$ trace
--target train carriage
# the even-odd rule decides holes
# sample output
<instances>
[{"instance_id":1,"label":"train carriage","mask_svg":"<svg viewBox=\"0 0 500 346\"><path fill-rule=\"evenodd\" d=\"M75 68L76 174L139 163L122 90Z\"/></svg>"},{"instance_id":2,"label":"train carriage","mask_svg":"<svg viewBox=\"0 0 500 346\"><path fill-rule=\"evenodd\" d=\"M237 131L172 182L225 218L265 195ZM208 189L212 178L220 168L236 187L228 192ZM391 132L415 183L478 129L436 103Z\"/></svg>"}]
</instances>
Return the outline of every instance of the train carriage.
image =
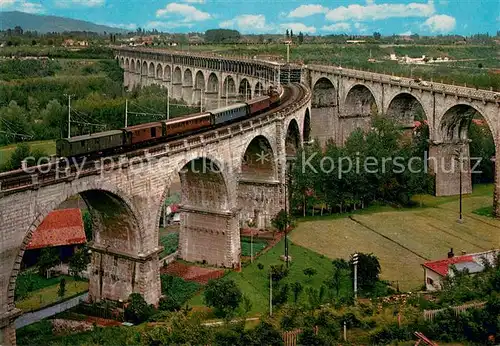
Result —
<instances>
[{"instance_id":1,"label":"train carriage","mask_svg":"<svg viewBox=\"0 0 500 346\"><path fill-rule=\"evenodd\" d=\"M59 157L68 157L85 155L96 152L105 152L111 149L119 148L125 145L123 138L124 138L122 130L112 130L103 132L86 135L77 136L72 138L68 138L58 139L56 142L56 152Z\"/></svg>"},{"instance_id":2,"label":"train carriage","mask_svg":"<svg viewBox=\"0 0 500 346\"><path fill-rule=\"evenodd\" d=\"M211 113L207 112L201 112L203 113L198 113L188 116L175 118L171 120L163 121L166 127L166 136L169 137L179 135L186 132L190 132L199 130L203 128L210 127L213 125L211 121Z\"/></svg>"},{"instance_id":3,"label":"train carriage","mask_svg":"<svg viewBox=\"0 0 500 346\"><path fill-rule=\"evenodd\" d=\"M126 136L126 141L127 145L132 145L148 141L155 141L165 136L166 132L165 125L161 122L153 122L137 125L131 126L124 129Z\"/></svg>"},{"instance_id":4,"label":"train carriage","mask_svg":"<svg viewBox=\"0 0 500 346\"><path fill-rule=\"evenodd\" d=\"M251 115L252 114L257 114L270 107L271 103L271 100L269 96L261 96L247 101L246 103L249 107Z\"/></svg>"},{"instance_id":5,"label":"train carriage","mask_svg":"<svg viewBox=\"0 0 500 346\"><path fill-rule=\"evenodd\" d=\"M214 125L217 125L232 121L248 116L250 112L247 104L242 103L238 103L233 105L225 107L211 111L213 115L214 119Z\"/></svg>"}]
</instances>

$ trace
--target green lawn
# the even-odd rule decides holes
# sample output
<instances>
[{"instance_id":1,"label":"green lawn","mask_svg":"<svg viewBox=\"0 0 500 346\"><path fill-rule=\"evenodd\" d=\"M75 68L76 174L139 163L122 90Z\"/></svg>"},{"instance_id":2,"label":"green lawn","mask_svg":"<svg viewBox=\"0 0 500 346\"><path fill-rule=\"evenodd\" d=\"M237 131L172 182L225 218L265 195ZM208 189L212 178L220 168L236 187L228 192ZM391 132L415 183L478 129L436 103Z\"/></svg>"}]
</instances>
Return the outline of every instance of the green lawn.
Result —
<instances>
[{"instance_id":1,"label":"green lawn","mask_svg":"<svg viewBox=\"0 0 500 346\"><path fill-rule=\"evenodd\" d=\"M37 290L30 293L27 298L17 301L16 302L16 307L26 312L27 311L36 310L49 305L55 303L61 299L58 295L59 283L54 285ZM66 291L63 299L68 298L73 296L84 292L88 290L89 283L85 281L77 281L73 279L68 279L70 280L66 280Z\"/></svg>"},{"instance_id":2,"label":"green lawn","mask_svg":"<svg viewBox=\"0 0 500 346\"><path fill-rule=\"evenodd\" d=\"M231 272L225 277L235 281L245 295L249 297L252 303L252 307L251 314L265 314L269 308L269 271L270 265L275 265L284 264L280 257L284 252L284 241L282 240L273 248L261 256L253 263L243 268L241 272ZM304 290L299 299L302 301L306 300L306 290L308 286L313 287L318 290L326 279L331 275L333 266L330 259L305 248L294 244L290 242L291 243L289 248L292 258L289 275L281 282L290 284L299 280L304 287ZM201 293L190 300L189 304L192 306L203 306L203 294ZM304 269L310 267L316 269L317 273L310 280L303 272ZM350 289L350 282L346 281L343 285L341 293ZM260 262L265 267L261 270L257 267ZM288 299L292 299L292 293Z\"/></svg>"},{"instance_id":3,"label":"green lawn","mask_svg":"<svg viewBox=\"0 0 500 346\"><path fill-rule=\"evenodd\" d=\"M164 250L162 252L159 256L162 258L167 256L173 253L178 250L179 237L179 233L168 233L170 234L162 235L160 237L160 243L163 247L164 245Z\"/></svg>"},{"instance_id":4,"label":"green lawn","mask_svg":"<svg viewBox=\"0 0 500 346\"><path fill-rule=\"evenodd\" d=\"M55 141L53 140L45 140L43 141L39 141L27 142L32 150L38 149L43 151L50 155L55 154L56 150ZM14 151L16 147L16 144L0 147L0 166L10 158L10 156Z\"/></svg>"},{"instance_id":5,"label":"green lawn","mask_svg":"<svg viewBox=\"0 0 500 346\"><path fill-rule=\"evenodd\" d=\"M252 255L252 248L251 244L252 242L250 237L243 237L241 240L241 254L242 256L246 256L248 257ZM267 245L268 244L266 241L262 240L258 240L254 239L253 242L253 254L254 256L264 249Z\"/></svg>"},{"instance_id":6,"label":"green lawn","mask_svg":"<svg viewBox=\"0 0 500 346\"><path fill-rule=\"evenodd\" d=\"M347 258L354 252L374 253L379 258L382 269L381 278L392 281L398 281L402 290L414 290L423 285L423 271L420 265L426 261L446 258L447 253L452 247L457 255L464 251L468 253L479 252L500 247L500 220L474 213L477 209L490 207L492 203L492 185L477 186L473 193L463 198L464 224L458 224L459 200L457 196L447 197L422 196L424 207L386 210L375 212L354 213L349 217L319 218L309 221L300 222L290 237L294 242L331 258Z\"/></svg>"}]
</instances>

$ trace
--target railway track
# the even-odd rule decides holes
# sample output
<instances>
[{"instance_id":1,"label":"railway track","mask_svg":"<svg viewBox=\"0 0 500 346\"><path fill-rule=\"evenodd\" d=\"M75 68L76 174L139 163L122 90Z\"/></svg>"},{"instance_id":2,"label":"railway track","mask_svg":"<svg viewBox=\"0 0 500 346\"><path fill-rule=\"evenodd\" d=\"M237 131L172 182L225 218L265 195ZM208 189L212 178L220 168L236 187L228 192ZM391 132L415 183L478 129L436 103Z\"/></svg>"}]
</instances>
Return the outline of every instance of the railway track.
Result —
<instances>
[{"instance_id":1,"label":"railway track","mask_svg":"<svg viewBox=\"0 0 500 346\"><path fill-rule=\"evenodd\" d=\"M112 169L116 169L129 166L131 158L136 163L146 161L152 157L158 158L174 154L183 151L197 148L213 141L219 141L228 136L233 136L258 126L263 126L271 122L279 121L285 115L301 107L309 100L304 98L309 93L303 85L295 83L284 86L280 104L268 111L232 124L228 124L215 128L211 128L196 134L189 134L184 137L167 140L162 143L156 144L146 148L124 151L107 158L106 163L102 162L101 158L91 159L85 158L78 160L71 158L57 158L53 156L51 161L46 164L24 168L0 174L0 197L29 189L36 189L42 186L73 180L78 177L100 174L104 170L108 172Z\"/></svg>"}]
</instances>

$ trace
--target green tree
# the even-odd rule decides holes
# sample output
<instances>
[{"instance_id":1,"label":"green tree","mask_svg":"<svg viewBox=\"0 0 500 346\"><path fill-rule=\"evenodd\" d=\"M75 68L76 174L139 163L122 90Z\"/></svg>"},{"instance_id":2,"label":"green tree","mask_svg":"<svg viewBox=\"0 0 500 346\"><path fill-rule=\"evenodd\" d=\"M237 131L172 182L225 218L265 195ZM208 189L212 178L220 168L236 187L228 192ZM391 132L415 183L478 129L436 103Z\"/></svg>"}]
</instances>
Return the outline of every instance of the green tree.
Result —
<instances>
[{"instance_id":1,"label":"green tree","mask_svg":"<svg viewBox=\"0 0 500 346\"><path fill-rule=\"evenodd\" d=\"M90 257L88 253L88 251L86 247L77 250L71 257L69 261L69 270L72 275L78 278L80 275L87 267L90 262Z\"/></svg>"},{"instance_id":2,"label":"green tree","mask_svg":"<svg viewBox=\"0 0 500 346\"><path fill-rule=\"evenodd\" d=\"M132 293L129 297L127 305L124 312L126 320L135 323L141 323L145 321L152 315L153 311L152 307L147 304L142 295L138 293Z\"/></svg>"},{"instance_id":3,"label":"green tree","mask_svg":"<svg viewBox=\"0 0 500 346\"><path fill-rule=\"evenodd\" d=\"M228 42L235 43L239 41L241 36L239 32L237 30L223 29L210 29L205 32L205 41L211 43L221 43Z\"/></svg>"},{"instance_id":4,"label":"green tree","mask_svg":"<svg viewBox=\"0 0 500 346\"><path fill-rule=\"evenodd\" d=\"M303 291L303 287L301 283L297 281L293 283L292 284L292 289L294 296L294 303L297 303L301 292Z\"/></svg>"},{"instance_id":5,"label":"green tree","mask_svg":"<svg viewBox=\"0 0 500 346\"><path fill-rule=\"evenodd\" d=\"M308 276L309 280L317 273L316 269L312 268L313 267L308 267L303 270L304 275Z\"/></svg>"},{"instance_id":6,"label":"green tree","mask_svg":"<svg viewBox=\"0 0 500 346\"><path fill-rule=\"evenodd\" d=\"M371 290L379 280L379 276L381 271L381 267L378 258L372 254L358 253L357 275L358 287L362 290ZM351 268L353 268L353 263L351 258ZM354 271L352 269L351 274L354 275Z\"/></svg>"},{"instance_id":7,"label":"green tree","mask_svg":"<svg viewBox=\"0 0 500 346\"><path fill-rule=\"evenodd\" d=\"M250 333L251 344L256 346L260 345L267 346L277 346L284 345L283 339L281 333L275 328L274 328L272 324L266 321L261 321L259 325L253 329Z\"/></svg>"},{"instance_id":8,"label":"green tree","mask_svg":"<svg viewBox=\"0 0 500 346\"><path fill-rule=\"evenodd\" d=\"M207 285L204 292L204 299L207 306L214 308L216 315L226 318L227 317L231 317L241 302L243 297L241 291L234 281L222 279L223 280L211 280Z\"/></svg>"},{"instance_id":9,"label":"green tree","mask_svg":"<svg viewBox=\"0 0 500 346\"><path fill-rule=\"evenodd\" d=\"M381 36L382 35L378 32L374 32L373 35L374 39L376 40L380 40Z\"/></svg>"},{"instance_id":10,"label":"green tree","mask_svg":"<svg viewBox=\"0 0 500 346\"><path fill-rule=\"evenodd\" d=\"M299 32L298 36L298 40L299 44L302 44L304 40L304 36L302 32Z\"/></svg>"},{"instance_id":11,"label":"green tree","mask_svg":"<svg viewBox=\"0 0 500 346\"><path fill-rule=\"evenodd\" d=\"M58 292L59 297L62 298L64 297L66 290L66 282L65 278L62 278L60 281Z\"/></svg>"},{"instance_id":12,"label":"green tree","mask_svg":"<svg viewBox=\"0 0 500 346\"><path fill-rule=\"evenodd\" d=\"M290 30L286 29L286 38L289 39L290 37L289 31Z\"/></svg>"},{"instance_id":13,"label":"green tree","mask_svg":"<svg viewBox=\"0 0 500 346\"><path fill-rule=\"evenodd\" d=\"M91 241L93 238L93 228L92 217L89 211L87 210L86 209L83 213L83 218L85 234L86 236L87 242Z\"/></svg>"},{"instance_id":14,"label":"green tree","mask_svg":"<svg viewBox=\"0 0 500 346\"><path fill-rule=\"evenodd\" d=\"M59 254L57 250L53 248L43 248L40 253L40 257L39 257L37 265L38 265L38 271L40 276L45 277L47 276L47 271L51 268L58 264L60 261Z\"/></svg>"}]
</instances>

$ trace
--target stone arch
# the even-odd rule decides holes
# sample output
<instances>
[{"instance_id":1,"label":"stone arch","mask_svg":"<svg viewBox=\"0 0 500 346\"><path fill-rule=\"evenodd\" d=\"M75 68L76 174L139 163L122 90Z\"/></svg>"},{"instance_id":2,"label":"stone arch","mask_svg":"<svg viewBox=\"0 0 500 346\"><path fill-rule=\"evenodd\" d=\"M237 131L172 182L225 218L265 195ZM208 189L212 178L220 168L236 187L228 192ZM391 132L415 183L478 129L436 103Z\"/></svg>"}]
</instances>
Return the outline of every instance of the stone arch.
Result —
<instances>
[{"instance_id":1,"label":"stone arch","mask_svg":"<svg viewBox=\"0 0 500 346\"><path fill-rule=\"evenodd\" d=\"M155 77L158 79L163 79L163 68L161 64L159 62L156 67L156 73Z\"/></svg>"},{"instance_id":2,"label":"stone arch","mask_svg":"<svg viewBox=\"0 0 500 346\"><path fill-rule=\"evenodd\" d=\"M306 143L310 142L311 140L311 123L309 107L308 109L307 107L304 118L303 131L303 142Z\"/></svg>"},{"instance_id":3,"label":"stone arch","mask_svg":"<svg viewBox=\"0 0 500 346\"><path fill-rule=\"evenodd\" d=\"M486 122L491 133L493 133L491 125L488 118L484 117L482 113L474 106L462 103L459 103L447 109L441 117L440 116L439 128L442 138L445 142L463 141L468 139L468 130L473 118L479 114ZM495 136L493 136L494 142L495 140Z\"/></svg>"},{"instance_id":4,"label":"stone arch","mask_svg":"<svg viewBox=\"0 0 500 346\"><path fill-rule=\"evenodd\" d=\"M296 120L292 119L289 124L286 133L285 146L286 156L296 156L297 152L301 145L300 134L300 132L298 124Z\"/></svg>"},{"instance_id":5,"label":"stone arch","mask_svg":"<svg viewBox=\"0 0 500 346\"><path fill-rule=\"evenodd\" d=\"M404 126L410 128L414 128L414 121L417 120L419 121L428 120L427 116L421 102L413 95L409 93L403 92L395 95L389 103L386 113L386 115L394 119L399 122Z\"/></svg>"},{"instance_id":6,"label":"stone arch","mask_svg":"<svg viewBox=\"0 0 500 346\"><path fill-rule=\"evenodd\" d=\"M124 59L125 58L121 57L120 62L120 67L124 68L125 62L124 63Z\"/></svg>"},{"instance_id":7,"label":"stone arch","mask_svg":"<svg viewBox=\"0 0 500 346\"><path fill-rule=\"evenodd\" d=\"M203 73L200 69L199 71L197 71L195 78L195 89L205 89L205 78Z\"/></svg>"},{"instance_id":8,"label":"stone arch","mask_svg":"<svg viewBox=\"0 0 500 346\"><path fill-rule=\"evenodd\" d=\"M183 86L189 87L187 86L193 86L193 78L191 70L188 68L184 71L183 82Z\"/></svg>"},{"instance_id":9,"label":"stone arch","mask_svg":"<svg viewBox=\"0 0 500 346\"><path fill-rule=\"evenodd\" d=\"M125 68L124 66L125 71L129 71L130 67L130 63L128 58L126 58L125 61Z\"/></svg>"},{"instance_id":10,"label":"stone arch","mask_svg":"<svg viewBox=\"0 0 500 346\"><path fill-rule=\"evenodd\" d=\"M209 76L208 80L207 89L208 92L218 92L219 86L219 81L217 76L215 73L211 73Z\"/></svg>"},{"instance_id":11,"label":"stone arch","mask_svg":"<svg viewBox=\"0 0 500 346\"><path fill-rule=\"evenodd\" d=\"M277 176L276 159L273 148L270 141L264 135L258 135L249 142L246 148L241 161L241 177L244 179L266 179L271 180L276 179Z\"/></svg>"},{"instance_id":12,"label":"stone arch","mask_svg":"<svg viewBox=\"0 0 500 346\"><path fill-rule=\"evenodd\" d=\"M136 64L135 71L137 74L141 74L141 62L138 60L136 60Z\"/></svg>"},{"instance_id":13,"label":"stone arch","mask_svg":"<svg viewBox=\"0 0 500 346\"><path fill-rule=\"evenodd\" d=\"M316 82L313 87L312 98L311 102L313 108L318 108L333 107L337 106L337 96L336 98L337 93L334 85L331 80L325 77L320 77Z\"/></svg>"},{"instance_id":14,"label":"stone arch","mask_svg":"<svg viewBox=\"0 0 500 346\"><path fill-rule=\"evenodd\" d=\"M244 99L251 99L252 92L252 88L249 82L246 78L243 78L240 82L239 88L238 90L239 94L243 96Z\"/></svg>"},{"instance_id":15,"label":"stone arch","mask_svg":"<svg viewBox=\"0 0 500 346\"><path fill-rule=\"evenodd\" d=\"M221 211L230 209L231 204L229 190L223 170L223 166L216 161L204 156L195 158L184 164L181 170L179 170L182 194L182 204L192 207L207 209L211 210L213 209Z\"/></svg>"},{"instance_id":16,"label":"stone arch","mask_svg":"<svg viewBox=\"0 0 500 346\"><path fill-rule=\"evenodd\" d=\"M135 63L134 59L131 59L130 64L130 71L135 73L136 72Z\"/></svg>"},{"instance_id":17,"label":"stone arch","mask_svg":"<svg viewBox=\"0 0 500 346\"><path fill-rule=\"evenodd\" d=\"M182 74L181 70L179 66L178 66L174 69L173 78L173 83L182 83Z\"/></svg>"},{"instance_id":18,"label":"stone arch","mask_svg":"<svg viewBox=\"0 0 500 346\"><path fill-rule=\"evenodd\" d=\"M148 75L148 66L146 61L143 61L142 64L141 75L146 76Z\"/></svg>"},{"instance_id":19,"label":"stone arch","mask_svg":"<svg viewBox=\"0 0 500 346\"><path fill-rule=\"evenodd\" d=\"M163 78L165 80L170 81L171 79L171 69L170 65L165 65L164 69Z\"/></svg>"},{"instance_id":20,"label":"stone arch","mask_svg":"<svg viewBox=\"0 0 500 346\"><path fill-rule=\"evenodd\" d=\"M14 296L17 275L18 275L25 250L31 239L34 231L39 227L50 212L55 209L69 197L79 194L87 205L92 216L94 239L100 244L119 251L131 253L143 251L144 233L142 223L139 217L140 213L132 202L125 193L116 187L109 184L91 183L90 186L79 184L74 187L47 204L38 211L33 220L26 230L24 238L12 271L10 275L9 288L9 294L7 299L7 303L10 309L15 309Z\"/></svg>"},{"instance_id":21,"label":"stone arch","mask_svg":"<svg viewBox=\"0 0 500 346\"><path fill-rule=\"evenodd\" d=\"M373 92L365 85L361 84L356 84L351 87L346 96L345 103L344 102L346 115L353 116L370 116L374 113L378 113L379 111Z\"/></svg>"},{"instance_id":22,"label":"stone arch","mask_svg":"<svg viewBox=\"0 0 500 346\"><path fill-rule=\"evenodd\" d=\"M261 82L257 82L255 86L254 94L255 96L256 97L264 95L264 90L263 86Z\"/></svg>"},{"instance_id":23,"label":"stone arch","mask_svg":"<svg viewBox=\"0 0 500 346\"><path fill-rule=\"evenodd\" d=\"M154 79L155 73L155 64L152 62L150 62L149 65L148 73L148 77L153 77Z\"/></svg>"},{"instance_id":24,"label":"stone arch","mask_svg":"<svg viewBox=\"0 0 500 346\"><path fill-rule=\"evenodd\" d=\"M223 94L226 96L231 96L236 94L236 85L234 80L232 76L228 75L225 79L223 85Z\"/></svg>"}]
</instances>

